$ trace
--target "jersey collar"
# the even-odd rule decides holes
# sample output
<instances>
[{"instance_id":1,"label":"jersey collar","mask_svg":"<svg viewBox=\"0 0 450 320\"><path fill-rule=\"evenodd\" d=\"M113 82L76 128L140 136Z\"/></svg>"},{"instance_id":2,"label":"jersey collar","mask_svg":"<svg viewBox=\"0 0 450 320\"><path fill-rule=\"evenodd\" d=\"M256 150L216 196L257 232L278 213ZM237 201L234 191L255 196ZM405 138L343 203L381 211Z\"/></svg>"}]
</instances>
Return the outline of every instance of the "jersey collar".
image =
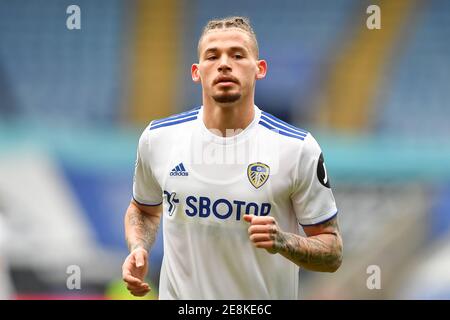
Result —
<instances>
[{"instance_id":1,"label":"jersey collar","mask_svg":"<svg viewBox=\"0 0 450 320\"><path fill-rule=\"evenodd\" d=\"M198 119L203 133L211 139L214 143L221 144L225 144L229 145L238 143L241 141L245 140L257 125L259 121L261 114L261 110L254 104L254 117L252 121L246 128L236 135L229 137L222 137L215 134L208 130L205 125L203 119L203 106L199 109Z\"/></svg>"}]
</instances>

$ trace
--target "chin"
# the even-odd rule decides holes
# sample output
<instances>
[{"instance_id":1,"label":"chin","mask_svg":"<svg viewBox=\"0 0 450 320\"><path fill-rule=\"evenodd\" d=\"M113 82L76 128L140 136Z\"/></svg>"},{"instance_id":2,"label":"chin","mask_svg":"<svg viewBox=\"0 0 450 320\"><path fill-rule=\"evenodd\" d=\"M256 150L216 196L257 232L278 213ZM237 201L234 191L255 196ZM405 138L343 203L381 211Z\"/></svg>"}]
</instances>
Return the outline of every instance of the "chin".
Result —
<instances>
[{"instance_id":1,"label":"chin","mask_svg":"<svg viewBox=\"0 0 450 320\"><path fill-rule=\"evenodd\" d=\"M236 102L240 100L241 96L241 94L222 94L220 95L215 95L211 98L213 98L215 102L223 104L231 104Z\"/></svg>"}]
</instances>

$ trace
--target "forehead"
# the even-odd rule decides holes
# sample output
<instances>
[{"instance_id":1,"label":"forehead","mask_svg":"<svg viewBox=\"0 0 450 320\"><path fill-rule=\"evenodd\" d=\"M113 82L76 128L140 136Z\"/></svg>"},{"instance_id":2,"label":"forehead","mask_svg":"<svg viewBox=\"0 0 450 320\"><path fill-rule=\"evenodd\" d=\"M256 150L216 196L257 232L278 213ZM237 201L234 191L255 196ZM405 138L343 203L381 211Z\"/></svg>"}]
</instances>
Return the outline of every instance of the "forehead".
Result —
<instances>
[{"instance_id":1,"label":"forehead","mask_svg":"<svg viewBox=\"0 0 450 320\"><path fill-rule=\"evenodd\" d=\"M225 29L214 29L209 31L205 34L201 40L199 48L201 53L202 53L209 48L214 47L225 49L224 48L241 46L245 48L250 51L252 50L252 41L249 34L243 30L236 28L229 28Z\"/></svg>"}]
</instances>

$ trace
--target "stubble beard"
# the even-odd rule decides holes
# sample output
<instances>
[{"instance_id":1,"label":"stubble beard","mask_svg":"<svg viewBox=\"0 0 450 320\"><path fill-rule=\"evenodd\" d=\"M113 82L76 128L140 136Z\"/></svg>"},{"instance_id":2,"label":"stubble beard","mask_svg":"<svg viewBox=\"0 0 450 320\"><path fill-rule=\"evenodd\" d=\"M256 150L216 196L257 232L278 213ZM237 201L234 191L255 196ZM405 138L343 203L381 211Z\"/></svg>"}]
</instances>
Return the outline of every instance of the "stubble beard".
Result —
<instances>
[{"instance_id":1,"label":"stubble beard","mask_svg":"<svg viewBox=\"0 0 450 320\"><path fill-rule=\"evenodd\" d=\"M237 101L241 98L241 94L239 93L230 94L228 93L224 93L220 94L217 94L212 96L215 102L220 103L233 103Z\"/></svg>"}]
</instances>

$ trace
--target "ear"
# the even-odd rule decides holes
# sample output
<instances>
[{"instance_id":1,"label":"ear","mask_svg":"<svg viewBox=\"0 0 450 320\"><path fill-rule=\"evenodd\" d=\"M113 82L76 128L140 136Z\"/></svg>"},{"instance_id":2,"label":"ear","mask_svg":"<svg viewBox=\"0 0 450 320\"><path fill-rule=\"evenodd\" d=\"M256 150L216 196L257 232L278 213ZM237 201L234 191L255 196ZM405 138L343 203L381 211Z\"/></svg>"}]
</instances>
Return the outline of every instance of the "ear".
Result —
<instances>
[{"instance_id":1,"label":"ear","mask_svg":"<svg viewBox=\"0 0 450 320\"><path fill-rule=\"evenodd\" d=\"M192 79L194 82L198 83L202 80L201 79L199 71L199 65L197 64L193 64L191 67L191 73Z\"/></svg>"},{"instance_id":2,"label":"ear","mask_svg":"<svg viewBox=\"0 0 450 320\"><path fill-rule=\"evenodd\" d=\"M267 62L264 60L258 60L257 62L257 66L258 70L256 75L256 79L258 80L262 79L266 76L267 70Z\"/></svg>"}]
</instances>

